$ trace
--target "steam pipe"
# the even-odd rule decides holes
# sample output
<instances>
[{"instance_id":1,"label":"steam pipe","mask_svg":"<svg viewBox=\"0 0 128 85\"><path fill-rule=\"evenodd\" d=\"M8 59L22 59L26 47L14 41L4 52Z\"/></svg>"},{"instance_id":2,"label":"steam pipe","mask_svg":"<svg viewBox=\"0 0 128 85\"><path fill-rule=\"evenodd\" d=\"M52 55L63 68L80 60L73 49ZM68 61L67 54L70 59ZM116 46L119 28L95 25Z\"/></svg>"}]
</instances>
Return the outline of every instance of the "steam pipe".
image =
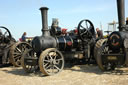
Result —
<instances>
[{"instance_id":1,"label":"steam pipe","mask_svg":"<svg viewBox=\"0 0 128 85\"><path fill-rule=\"evenodd\" d=\"M125 10L124 5L125 7L124 0L117 0L117 4L118 16L119 27L119 31L123 31L124 30L125 22Z\"/></svg>"},{"instance_id":2,"label":"steam pipe","mask_svg":"<svg viewBox=\"0 0 128 85\"><path fill-rule=\"evenodd\" d=\"M50 36L50 34L48 28L48 20L47 22L48 18L47 20L47 14L48 8L46 7L41 7L40 10L41 10L42 22L42 31L41 29L42 33L42 36Z\"/></svg>"}]
</instances>

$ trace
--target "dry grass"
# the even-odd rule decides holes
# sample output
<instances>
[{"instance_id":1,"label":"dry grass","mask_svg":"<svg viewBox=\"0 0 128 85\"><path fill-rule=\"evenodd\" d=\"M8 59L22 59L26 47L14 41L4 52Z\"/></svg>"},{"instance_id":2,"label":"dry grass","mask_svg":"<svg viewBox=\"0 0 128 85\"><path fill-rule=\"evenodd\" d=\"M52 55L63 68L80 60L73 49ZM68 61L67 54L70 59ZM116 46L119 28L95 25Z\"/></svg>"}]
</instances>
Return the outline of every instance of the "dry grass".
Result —
<instances>
[{"instance_id":1,"label":"dry grass","mask_svg":"<svg viewBox=\"0 0 128 85\"><path fill-rule=\"evenodd\" d=\"M8 67L0 68L0 85L128 85L128 68L123 68L115 70L117 71L108 72L104 72L100 71L98 67L97 66L89 65L91 66L85 65L78 65L71 68L66 68L60 73L56 75L52 76L44 76L42 73L38 72L34 74L35 73L29 74L25 73L23 69L20 66L19 68L13 67Z\"/></svg>"}]
</instances>

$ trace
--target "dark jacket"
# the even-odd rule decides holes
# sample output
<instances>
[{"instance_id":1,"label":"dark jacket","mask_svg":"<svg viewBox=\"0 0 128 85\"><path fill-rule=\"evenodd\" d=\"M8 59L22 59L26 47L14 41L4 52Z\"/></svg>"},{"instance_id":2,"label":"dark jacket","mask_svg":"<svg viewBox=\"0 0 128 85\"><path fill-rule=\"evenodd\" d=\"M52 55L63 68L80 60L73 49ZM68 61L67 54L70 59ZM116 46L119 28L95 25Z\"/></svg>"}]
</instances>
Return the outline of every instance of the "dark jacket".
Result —
<instances>
[{"instance_id":1,"label":"dark jacket","mask_svg":"<svg viewBox=\"0 0 128 85\"><path fill-rule=\"evenodd\" d=\"M26 36L24 34L21 39L23 40L21 41L26 41Z\"/></svg>"},{"instance_id":2,"label":"dark jacket","mask_svg":"<svg viewBox=\"0 0 128 85\"><path fill-rule=\"evenodd\" d=\"M101 30L97 31L98 38L101 38L99 39L103 38L103 34Z\"/></svg>"}]
</instances>

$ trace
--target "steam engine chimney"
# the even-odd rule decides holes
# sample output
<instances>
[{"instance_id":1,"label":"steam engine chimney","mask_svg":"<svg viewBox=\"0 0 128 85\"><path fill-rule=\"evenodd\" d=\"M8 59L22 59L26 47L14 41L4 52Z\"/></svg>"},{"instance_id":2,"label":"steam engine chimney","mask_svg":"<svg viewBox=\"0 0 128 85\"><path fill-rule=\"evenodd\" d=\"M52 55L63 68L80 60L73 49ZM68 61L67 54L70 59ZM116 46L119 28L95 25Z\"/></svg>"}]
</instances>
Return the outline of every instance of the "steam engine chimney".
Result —
<instances>
[{"instance_id":1,"label":"steam engine chimney","mask_svg":"<svg viewBox=\"0 0 128 85\"><path fill-rule=\"evenodd\" d=\"M125 29L123 29L125 25L125 10L124 5L125 7L124 0L117 0L117 4L118 16L119 27L119 31L123 31Z\"/></svg>"},{"instance_id":2,"label":"steam engine chimney","mask_svg":"<svg viewBox=\"0 0 128 85\"><path fill-rule=\"evenodd\" d=\"M46 7L41 7L40 10L41 10L42 20L42 35L45 36L50 36L50 34L48 28L48 20L47 22L48 18L47 20L47 14L48 8Z\"/></svg>"}]
</instances>

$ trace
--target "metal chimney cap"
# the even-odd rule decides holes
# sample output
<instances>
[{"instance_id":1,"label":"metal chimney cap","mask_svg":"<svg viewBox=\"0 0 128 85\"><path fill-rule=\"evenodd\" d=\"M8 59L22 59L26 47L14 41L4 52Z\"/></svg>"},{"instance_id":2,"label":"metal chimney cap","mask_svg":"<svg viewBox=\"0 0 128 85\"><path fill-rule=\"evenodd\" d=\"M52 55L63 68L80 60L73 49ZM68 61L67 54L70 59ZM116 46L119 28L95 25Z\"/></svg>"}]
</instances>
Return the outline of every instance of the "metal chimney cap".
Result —
<instances>
[{"instance_id":1,"label":"metal chimney cap","mask_svg":"<svg viewBox=\"0 0 128 85\"><path fill-rule=\"evenodd\" d=\"M42 7L38 10L48 10L50 8L44 7Z\"/></svg>"}]
</instances>

